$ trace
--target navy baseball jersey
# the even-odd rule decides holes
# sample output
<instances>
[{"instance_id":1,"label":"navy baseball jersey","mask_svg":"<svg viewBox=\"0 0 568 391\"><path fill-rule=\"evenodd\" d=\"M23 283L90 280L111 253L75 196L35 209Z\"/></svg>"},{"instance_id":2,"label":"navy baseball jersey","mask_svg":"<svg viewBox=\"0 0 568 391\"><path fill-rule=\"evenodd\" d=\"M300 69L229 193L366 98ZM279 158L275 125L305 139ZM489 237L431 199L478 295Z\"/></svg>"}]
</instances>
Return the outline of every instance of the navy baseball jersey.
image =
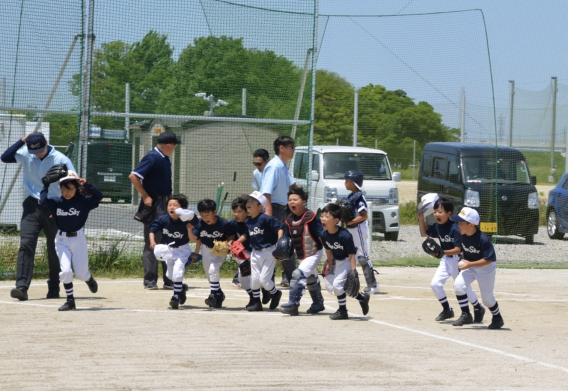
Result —
<instances>
[{"instance_id":1,"label":"navy baseball jersey","mask_svg":"<svg viewBox=\"0 0 568 391\"><path fill-rule=\"evenodd\" d=\"M205 223L201 218L192 231L193 233L202 244L212 249L214 245L214 240L225 241L231 236L235 234L231 226L228 221L221 217L217 217L217 221L212 225Z\"/></svg>"},{"instance_id":2,"label":"navy baseball jersey","mask_svg":"<svg viewBox=\"0 0 568 391\"><path fill-rule=\"evenodd\" d=\"M191 224L188 220L185 222L178 218L176 221L167 214L157 217L149 226L149 232L154 233L162 231L161 244L168 244L175 242L172 246L177 247L187 244L189 241L187 226Z\"/></svg>"},{"instance_id":3,"label":"navy baseball jersey","mask_svg":"<svg viewBox=\"0 0 568 391\"><path fill-rule=\"evenodd\" d=\"M461 235L461 240L464 260L475 261L482 259L488 260L496 263L496 256L493 244L492 242L486 234L478 229L475 234L469 236L465 235Z\"/></svg>"},{"instance_id":4,"label":"navy baseball jersey","mask_svg":"<svg viewBox=\"0 0 568 391\"><path fill-rule=\"evenodd\" d=\"M352 193L348 195L347 199L350 204L352 207L354 213L354 217L355 217L359 216L362 211L367 211L368 209L367 203L365 198L362 192L360 191L358 192Z\"/></svg>"},{"instance_id":5,"label":"navy baseball jersey","mask_svg":"<svg viewBox=\"0 0 568 391\"><path fill-rule=\"evenodd\" d=\"M85 195L78 193L71 199L67 200L61 197L51 199L47 197L49 185L44 187L40 194L40 203L47 206L55 219L59 230L66 232L76 232L83 228L85 224L90 211L98 207L103 195L95 186L90 183L86 182L83 187L93 195Z\"/></svg>"},{"instance_id":6,"label":"navy baseball jersey","mask_svg":"<svg viewBox=\"0 0 568 391\"><path fill-rule=\"evenodd\" d=\"M349 257L350 254L356 254L357 250L356 250L352 236L347 229L338 226L338 231L333 234L328 233L330 232L323 230L322 235L323 245L325 249L331 250L334 259L339 260L343 260Z\"/></svg>"},{"instance_id":7,"label":"navy baseball jersey","mask_svg":"<svg viewBox=\"0 0 568 391\"><path fill-rule=\"evenodd\" d=\"M246 222L238 222L234 219L233 219L229 222L235 234L235 240L243 236L247 237L246 235L247 231L247 227L245 223ZM250 241L247 239L242 243L246 251L250 252L251 250Z\"/></svg>"},{"instance_id":8,"label":"navy baseball jersey","mask_svg":"<svg viewBox=\"0 0 568 391\"><path fill-rule=\"evenodd\" d=\"M250 241L250 245L252 249L257 249L257 250L269 247L275 245L278 240L278 231L285 228L284 224L274 217L261 213L256 218L248 217L245 222L247 229L246 236Z\"/></svg>"},{"instance_id":9,"label":"navy baseball jersey","mask_svg":"<svg viewBox=\"0 0 568 391\"><path fill-rule=\"evenodd\" d=\"M438 237L440 241L441 246L443 250L451 250L457 247L461 247L461 235L457 223L449 219L445 224L440 224L436 223L429 227L425 232L431 237Z\"/></svg>"},{"instance_id":10,"label":"navy baseball jersey","mask_svg":"<svg viewBox=\"0 0 568 391\"><path fill-rule=\"evenodd\" d=\"M172 190L172 165L168 156L163 155L161 151L156 147L147 153L133 170L132 172L142 180L142 185L148 194L153 195L167 196L171 194Z\"/></svg>"}]
</instances>

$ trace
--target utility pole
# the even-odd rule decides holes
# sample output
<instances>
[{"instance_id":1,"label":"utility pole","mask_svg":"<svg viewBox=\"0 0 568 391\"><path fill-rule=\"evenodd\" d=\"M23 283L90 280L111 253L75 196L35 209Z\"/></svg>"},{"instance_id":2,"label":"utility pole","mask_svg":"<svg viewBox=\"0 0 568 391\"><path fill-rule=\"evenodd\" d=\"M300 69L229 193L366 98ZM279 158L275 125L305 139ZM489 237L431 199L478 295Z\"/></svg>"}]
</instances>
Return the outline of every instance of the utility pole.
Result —
<instances>
[{"instance_id":1,"label":"utility pole","mask_svg":"<svg viewBox=\"0 0 568 391\"><path fill-rule=\"evenodd\" d=\"M465 100L466 100L465 95L465 87L461 87L461 93L460 114L460 127L461 135L460 139L461 143L465 143L465 131L466 133L465 126L465 109L466 105Z\"/></svg>"},{"instance_id":2,"label":"utility pole","mask_svg":"<svg viewBox=\"0 0 568 391\"><path fill-rule=\"evenodd\" d=\"M554 155L556 124L556 110L557 86L557 77L552 77L553 83L553 90L552 113L552 119L551 142L550 146L551 148L551 175L555 175L552 171L554 168Z\"/></svg>"},{"instance_id":3,"label":"utility pole","mask_svg":"<svg viewBox=\"0 0 568 391\"><path fill-rule=\"evenodd\" d=\"M508 80L511 84L510 101L510 114L509 133L509 137L508 146L511 147L513 146L513 141L512 143L513 135L513 123L514 105L515 85L515 81L513 80Z\"/></svg>"},{"instance_id":4,"label":"utility pole","mask_svg":"<svg viewBox=\"0 0 568 391\"><path fill-rule=\"evenodd\" d=\"M354 101L354 111L353 132L353 147L357 147L358 127L358 92L355 92Z\"/></svg>"}]
</instances>

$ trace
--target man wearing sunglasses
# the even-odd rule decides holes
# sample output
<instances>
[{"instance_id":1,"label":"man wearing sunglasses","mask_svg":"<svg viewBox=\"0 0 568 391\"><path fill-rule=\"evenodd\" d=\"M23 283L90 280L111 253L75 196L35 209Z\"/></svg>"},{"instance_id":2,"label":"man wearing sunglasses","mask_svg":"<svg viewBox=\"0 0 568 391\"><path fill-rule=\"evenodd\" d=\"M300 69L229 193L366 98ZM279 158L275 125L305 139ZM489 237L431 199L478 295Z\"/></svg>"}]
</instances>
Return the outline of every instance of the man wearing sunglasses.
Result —
<instances>
[{"instance_id":1,"label":"man wearing sunglasses","mask_svg":"<svg viewBox=\"0 0 568 391\"><path fill-rule=\"evenodd\" d=\"M251 187L255 190L260 190L261 184L262 175L265 168L269 160L269 154L267 150L263 149L257 149L253 155L253 165L257 168L253 172L253 179Z\"/></svg>"}]
</instances>

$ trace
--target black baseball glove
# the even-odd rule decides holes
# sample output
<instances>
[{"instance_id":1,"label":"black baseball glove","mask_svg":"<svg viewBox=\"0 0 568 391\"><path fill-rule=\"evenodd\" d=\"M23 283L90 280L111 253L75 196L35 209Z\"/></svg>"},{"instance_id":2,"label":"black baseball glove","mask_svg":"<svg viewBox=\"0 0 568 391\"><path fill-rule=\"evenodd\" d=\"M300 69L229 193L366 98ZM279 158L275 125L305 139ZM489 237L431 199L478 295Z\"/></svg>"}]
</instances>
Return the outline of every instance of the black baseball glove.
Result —
<instances>
[{"instance_id":1,"label":"black baseball glove","mask_svg":"<svg viewBox=\"0 0 568 391\"><path fill-rule=\"evenodd\" d=\"M441 258L444 254L443 250L440 246L433 238L429 237L422 243L423 250L428 254L432 256L437 258Z\"/></svg>"},{"instance_id":2,"label":"black baseball glove","mask_svg":"<svg viewBox=\"0 0 568 391\"><path fill-rule=\"evenodd\" d=\"M357 270L351 270L347 275L343 288L346 294L351 297L356 297L359 292L360 286L359 278Z\"/></svg>"},{"instance_id":3,"label":"black baseball glove","mask_svg":"<svg viewBox=\"0 0 568 391\"><path fill-rule=\"evenodd\" d=\"M60 179L68 175L68 169L66 165L67 164L56 164L50 168L42 179L43 184L46 185L56 182Z\"/></svg>"},{"instance_id":4,"label":"black baseball glove","mask_svg":"<svg viewBox=\"0 0 568 391\"><path fill-rule=\"evenodd\" d=\"M341 208L341 215L340 220L346 223L351 222L354 218L354 213L351 205L346 198L340 197L342 198L338 198L337 203Z\"/></svg>"}]
</instances>

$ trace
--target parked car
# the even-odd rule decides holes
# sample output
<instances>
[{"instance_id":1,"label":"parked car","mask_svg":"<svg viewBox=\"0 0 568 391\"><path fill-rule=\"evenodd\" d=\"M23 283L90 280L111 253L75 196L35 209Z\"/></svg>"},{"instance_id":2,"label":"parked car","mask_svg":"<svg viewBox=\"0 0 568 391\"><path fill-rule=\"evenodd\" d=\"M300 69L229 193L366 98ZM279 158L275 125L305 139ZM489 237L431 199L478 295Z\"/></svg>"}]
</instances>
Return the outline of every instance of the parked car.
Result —
<instances>
[{"instance_id":1,"label":"parked car","mask_svg":"<svg viewBox=\"0 0 568 391\"><path fill-rule=\"evenodd\" d=\"M524 155L517 149L508 147L483 144L473 144L436 142L426 144L423 150L418 182L417 206L424 194L435 193L450 198L455 206L455 213L459 213L463 205L477 210L480 216L480 230L490 235L517 235L525 238L525 243L530 244L534 243L534 235L538 232L539 214L539 202L536 187L536 177L530 175L530 171Z\"/></svg>"},{"instance_id":2,"label":"parked car","mask_svg":"<svg viewBox=\"0 0 568 391\"><path fill-rule=\"evenodd\" d=\"M549 193L546 211L547 227L547 232L550 239L562 239L568 231L568 173L565 173L560 179L557 184Z\"/></svg>"},{"instance_id":3,"label":"parked car","mask_svg":"<svg viewBox=\"0 0 568 391\"><path fill-rule=\"evenodd\" d=\"M359 147L321 146L313 146L311 153L312 165L309 201L310 208L319 213L327 203L336 201L338 197L346 197L350 193L345 187L344 173L349 170L357 170L362 172L364 176L363 186L362 190L368 202L372 203L372 231L383 233L387 241L397 241L400 227L399 220L398 190L396 182L400 180L400 172L391 172L391 167L386 153L381 150ZM290 164L290 169L298 186L306 187L309 161L308 147L296 147L294 157Z\"/></svg>"}]
</instances>

